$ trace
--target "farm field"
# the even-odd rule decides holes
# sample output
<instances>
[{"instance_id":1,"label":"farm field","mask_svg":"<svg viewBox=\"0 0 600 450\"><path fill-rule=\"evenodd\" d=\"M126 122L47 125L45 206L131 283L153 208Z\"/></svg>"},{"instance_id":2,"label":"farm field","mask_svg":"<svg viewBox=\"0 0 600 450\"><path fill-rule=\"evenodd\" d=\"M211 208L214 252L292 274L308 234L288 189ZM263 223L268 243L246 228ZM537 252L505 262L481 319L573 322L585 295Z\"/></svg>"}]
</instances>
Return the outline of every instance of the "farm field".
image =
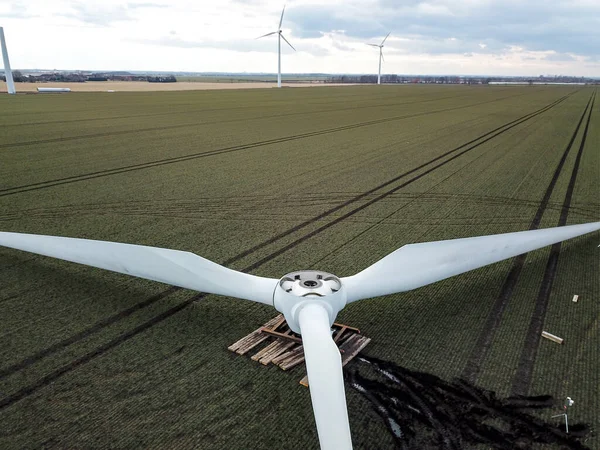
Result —
<instances>
[{"instance_id":1,"label":"farm field","mask_svg":"<svg viewBox=\"0 0 600 450\"><path fill-rule=\"evenodd\" d=\"M113 81L99 82L89 81L84 83L72 82L27 83L21 82L15 83L17 93L36 93L38 87L54 87L69 88L73 92L106 92L110 90L117 92L137 92L170 91L209 90L240 89L263 89L276 87L276 80L272 77L264 80L233 80L215 78L197 79L184 79L175 83L153 83L137 81ZM333 83L326 84L318 82L306 81L297 82L291 81L287 82L283 81L282 86L287 87L329 87L338 85ZM6 83L0 80L0 92L6 92Z\"/></svg>"},{"instance_id":2,"label":"farm field","mask_svg":"<svg viewBox=\"0 0 600 450\"><path fill-rule=\"evenodd\" d=\"M60 95L0 96L0 230L99 239L187 250L232 268L277 278L296 269L314 268L342 276L354 274L405 244L600 221L600 103L595 89L578 86L349 86L311 89L95 93ZM198 293L0 247L0 448L279 448L318 448L308 390L298 384L303 369L286 372L231 354L226 347L278 314L265 305ZM560 402L568 395L576 401L569 419L599 429L600 393L599 327L600 259L598 234L564 242L557 253L546 248L409 292L353 303L341 312L336 321L356 327L373 339L364 354L411 370L431 373L447 381L459 376L500 396L550 394ZM392 448L395 440L365 398L347 384L346 389L354 447L358 449ZM538 327L565 338L563 346L539 338ZM600 448L598 435L587 437L587 448ZM560 414L557 408L542 414Z\"/></svg>"}]
</instances>

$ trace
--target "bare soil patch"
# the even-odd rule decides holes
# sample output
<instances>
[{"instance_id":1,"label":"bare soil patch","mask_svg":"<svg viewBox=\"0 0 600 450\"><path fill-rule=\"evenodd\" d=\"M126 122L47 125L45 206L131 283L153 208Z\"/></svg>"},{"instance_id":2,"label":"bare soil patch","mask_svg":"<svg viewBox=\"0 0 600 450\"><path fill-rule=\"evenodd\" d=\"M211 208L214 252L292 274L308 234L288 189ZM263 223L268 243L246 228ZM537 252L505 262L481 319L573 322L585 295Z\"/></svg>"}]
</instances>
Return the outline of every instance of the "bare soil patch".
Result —
<instances>
[{"instance_id":1,"label":"bare soil patch","mask_svg":"<svg viewBox=\"0 0 600 450\"><path fill-rule=\"evenodd\" d=\"M346 370L347 381L367 399L382 418L395 439L398 449L465 449L482 444L493 449L531 449L537 444L557 445L564 449L583 450L588 448L581 442L589 433L589 425L582 423L569 424L569 435L565 431L564 424L550 416L564 412L550 395L534 396L514 396L506 398L498 398L495 392L478 387L463 379L456 379L448 382L432 374L410 370L393 363L362 355L358 357L355 363ZM533 410L547 410L547 420L542 419L539 414L531 414Z\"/></svg>"}]
</instances>

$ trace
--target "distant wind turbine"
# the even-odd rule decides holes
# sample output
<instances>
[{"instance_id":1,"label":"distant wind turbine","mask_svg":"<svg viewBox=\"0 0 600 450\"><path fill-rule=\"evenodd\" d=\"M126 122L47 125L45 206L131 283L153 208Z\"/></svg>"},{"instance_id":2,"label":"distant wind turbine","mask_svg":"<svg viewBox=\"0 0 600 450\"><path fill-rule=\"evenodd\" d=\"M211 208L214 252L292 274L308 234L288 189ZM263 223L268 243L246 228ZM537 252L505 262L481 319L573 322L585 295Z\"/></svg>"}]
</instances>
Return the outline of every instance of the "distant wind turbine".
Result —
<instances>
[{"instance_id":1,"label":"distant wind turbine","mask_svg":"<svg viewBox=\"0 0 600 450\"><path fill-rule=\"evenodd\" d=\"M379 68L378 75L377 84L381 84L381 64L383 59L384 61L382 50L384 46L384 43L391 33L390 31L383 40L380 45L374 44L366 44L375 47L379 47Z\"/></svg>"},{"instance_id":2,"label":"distant wind turbine","mask_svg":"<svg viewBox=\"0 0 600 450\"><path fill-rule=\"evenodd\" d=\"M285 9L284 5L281 16L278 29L277 31L271 32L257 38L258 39L275 34L278 34L278 66L277 87L280 88L281 86L281 39L283 39L295 52L296 50L283 35L281 28Z\"/></svg>"},{"instance_id":3,"label":"distant wind turbine","mask_svg":"<svg viewBox=\"0 0 600 450\"><path fill-rule=\"evenodd\" d=\"M14 84L12 73L10 66L7 49L3 28L0 26L0 45L2 53L4 69L5 77L6 78L7 90L9 94L15 94L16 90Z\"/></svg>"}]
</instances>

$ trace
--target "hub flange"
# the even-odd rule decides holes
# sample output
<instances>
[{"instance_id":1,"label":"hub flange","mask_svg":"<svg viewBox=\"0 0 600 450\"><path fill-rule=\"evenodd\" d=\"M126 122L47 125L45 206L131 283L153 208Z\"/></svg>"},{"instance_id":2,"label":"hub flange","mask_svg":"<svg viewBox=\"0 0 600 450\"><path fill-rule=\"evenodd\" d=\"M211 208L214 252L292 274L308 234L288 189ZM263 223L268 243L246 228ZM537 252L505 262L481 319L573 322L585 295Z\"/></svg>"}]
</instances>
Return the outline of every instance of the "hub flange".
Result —
<instances>
[{"instance_id":1,"label":"hub flange","mask_svg":"<svg viewBox=\"0 0 600 450\"><path fill-rule=\"evenodd\" d=\"M328 314L330 325L332 325L338 313L346 305L346 292L340 279L336 276L327 272L307 270L292 272L281 278L275 290L274 297L274 307L284 315L289 326L295 333L300 333L298 318L299 311L306 305L312 303L318 303L324 306Z\"/></svg>"}]
</instances>

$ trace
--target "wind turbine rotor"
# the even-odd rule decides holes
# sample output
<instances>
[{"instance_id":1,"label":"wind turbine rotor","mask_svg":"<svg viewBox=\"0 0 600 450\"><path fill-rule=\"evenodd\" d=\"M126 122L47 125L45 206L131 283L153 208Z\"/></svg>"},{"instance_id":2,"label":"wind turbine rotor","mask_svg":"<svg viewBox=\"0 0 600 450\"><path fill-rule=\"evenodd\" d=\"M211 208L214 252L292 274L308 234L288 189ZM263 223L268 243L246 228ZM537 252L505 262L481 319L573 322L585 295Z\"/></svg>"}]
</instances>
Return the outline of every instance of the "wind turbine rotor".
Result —
<instances>
[{"instance_id":1,"label":"wind turbine rotor","mask_svg":"<svg viewBox=\"0 0 600 450\"><path fill-rule=\"evenodd\" d=\"M600 229L600 222L501 234L406 245L386 256L369 267L355 275L341 279L346 289L348 303L363 299L411 290L509 258L569 239L577 237Z\"/></svg>"},{"instance_id":2,"label":"wind turbine rotor","mask_svg":"<svg viewBox=\"0 0 600 450\"><path fill-rule=\"evenodd\" d=\"M281 15L278 29L281 31L281 28L284 14L285 10L285 5L284 5Z\"/></svg>"},{"instance_id":3,"label":"wind turbine rotor","mask_svg":"<svg viewBox=\"0 0 600 450\"><path fill-rule=\"evenodd\" d=\"M406 245L388 255L355 275L341 278L327 272L307 270L289 273L279 280L255 276L229 269L189 252L136 245L82 239L4 232L0 232L0 245L139 277L209 293L235 297L271 305L284 314L290 329L302 336L312 404L321 448L325 450L348 449L352 447L345 397L340 353L331 336L331 327L337 315L348 303L363 299L410 290L530 251L599 230L600 222L553 228Z\"/></svg>"},{"instance_id":4,"label":"wind turbine rotor","mask_svg":"<svg viewBox=\"0 0 600 450\"><path fill-rule=\"evenodd\" d=\"M285 316L290 329L297 333L301 333L298 315L300 311L307 303L320 303L328 313L330 327L338 313L346 305L346 292L340 278L327 272L306 270L289 273L281 278L273 296L273 306Z\"/></svg>"},{"instance_id":5,"label":"wind turbine rotor","mask_svg":"<svg viewBox=\"0 0 600 450\"><path fill-rule=\"evenodd\" d=\"M295 51L297 50L292 46L292 45L284 36L280 31L280 35L283 40Z\"/></svg>"},{"instance_id":6,"label":"wind turbine rotor","mask_svg":"<svg viewBox=\"0 0 600 450\"><path fill-rule=\"evenodd\" d=\"M390 31L383 40L380 45L382 48L384 43L385 42L391 33Z\"/></svg>"},{"instance_id":7,"label":"wind turbine rotor","mask_svg":"<svg viewBox=\"0 0 600 450\"><path fill-rule=\"evenodd\" d=\"M278 36L277 48L278 58L277 81L277 87L280 88L281 86L281 39L283 39L295 52L296 50L288 40L283 36L282 31L282 25L285 9L285 5L282 10L278 27L277 31L271 32L257 38L258 39L275 34L279 35Z\"/></svg>"},{"instance_id":8,"label":"wind turbine rotor","mask_svg":"<svg viewBox=\"0 0 600 450\"><path fill-rule=\"evenodd\" d=\"M273 305L273 294L279 280L250 275L230 269L189 252L147 246L83 239L17 233L0 232L0 245L103 269L198 291L244 299L266 304Z\"/></svg>"},{"instance_id":9,"label":"wind turbine rotor","mask_svg":"<svg viewBox=\"0 0 600 450\"><path fill-rule=\"evenodd\" d=\"M340 279L332 274L320 271L300 271L287 274L280 281L274 293L274 305L277 310L283 313L290 328L301 335L308 376L311 399L321 450L330 450L351 449L352 445L347 410L340 352L332 337L331 327L337 314L346 305L346 292Z\"/></svg>"},{"instance_id":10,"label":"wind turbine rotor","mask_svg":"<svg viewBox=\"0 0 600 450\"><path fill-rule=\"evenodd\" d=\"M321 305L317 303L309 303L300 309L298 316L302 337L302 342L309 384L309 388L318 435L321 450L344 450L352 448L352 444L347 409L341 358L339 350L332 338L328 311Z\"/></svg>"},{"instance_id":11,"label":"wind turbine rotor","mask_svg":"<svg viewBox=\"0 0 600 450\"><path fill-rule=\"evenodd\" d=\"M258 37L254 39L259 39L265 37L275 34L279 33L277 32L279 31L274 31Z\"/></svg>"}]
</instances>

